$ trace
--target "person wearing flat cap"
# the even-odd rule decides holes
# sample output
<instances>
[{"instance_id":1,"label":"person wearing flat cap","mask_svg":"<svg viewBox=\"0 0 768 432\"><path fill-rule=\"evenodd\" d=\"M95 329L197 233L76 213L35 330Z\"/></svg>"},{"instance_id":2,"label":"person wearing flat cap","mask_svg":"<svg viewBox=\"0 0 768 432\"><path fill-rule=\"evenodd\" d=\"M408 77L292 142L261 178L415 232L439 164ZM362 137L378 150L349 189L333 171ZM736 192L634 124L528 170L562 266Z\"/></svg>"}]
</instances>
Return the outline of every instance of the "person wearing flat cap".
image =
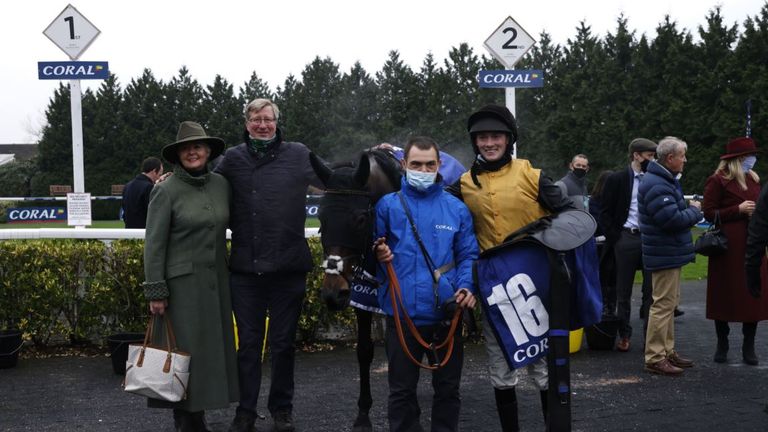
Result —
<instances>
[{"instance_id":1,"label":"person wearing flat cap","mask_svg":"<svg viewBox=\"0 0 768 432\"><path fill-rule=\"evenodd\" d=\"M162 157L173 166L174 175L154 187L150 195L144 253L145 280L143 287L152 314L166 315L173 326L178 349L191 354L190 373L186 399L176 403L149 399L149 407L173 408L175 431L208 431L203 410L225 408L239 399L238 375L226 254L226 230L229 224L230 186L224 177L209 171L207 162L224 152L224 142L219 138L208 136L200 124L190 121L180 123L176 141L162 148Z\"/></svg>"},{"instance_id":2,"label":"person wearing flat cap","mask_svg":"<svg viewBox=\"0 0 768 432\"><path fill-rule=\"evenodd\" d=\"M605 234L606 238L604 253L614 253L616 265L615 295L611 294L606 298L616 298L616 304L605 303L604 316L616 316L619 320L618 342L616 348L621 352L630 351L630 343L633 329L630 323L632 291L635 273L639 270L643 272L642 295L640 317L645 320L652 301L652 282L650 272L645 271L643 265L640 233L638 219L638 204L637 195L640 183L650 161L654 159L657 143L645 138L634 138L628 146L629 166L623 170L617 170L606 179L602 195L603 199L599 223Z\"/></svg>"},{"instance_id":3,"label":"person wearing flat cap","mask_svg":"<svg viewBox=\"0 0 768 432\"><path fill-rule=\"evenodd\" d=\"M481 252L502 244L508 235L544 216L575 208L574 204L556 184L539 169L534 168L528 160L512 158L513 146L518 137L518 128L513 114L505 106L487 105L474 112L468 119L467 129L476 158L469 171L446 190L463 200L472 215L475 233ZM510 368L489 323L483 325L488 357L489 373L493 387L499 418L503 431L518 431L519 427L516 391L519 371ZM545 419L547 415L547 401L548 375L546 358L541 358L526 366L535 387L539 390Z\"/></svg>"}]
</instances>

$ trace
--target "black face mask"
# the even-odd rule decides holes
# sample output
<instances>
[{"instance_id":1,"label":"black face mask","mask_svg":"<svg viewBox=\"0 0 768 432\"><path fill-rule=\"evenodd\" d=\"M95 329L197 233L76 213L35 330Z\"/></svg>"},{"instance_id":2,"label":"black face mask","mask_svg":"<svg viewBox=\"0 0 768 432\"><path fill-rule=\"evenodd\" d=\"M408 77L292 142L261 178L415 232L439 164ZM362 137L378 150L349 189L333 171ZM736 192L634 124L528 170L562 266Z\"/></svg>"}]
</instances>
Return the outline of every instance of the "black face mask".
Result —
<instances>
[{"instance_id":1,"label":"black face mask","mask_svg":"<svg viewBox=\"0 0 768 432\"><path fill-rule=\"evenodd\" d=\"M641 171L644 173L647 172L648 166L651 161L652 160L644 159L640 164Z\"/></svg>"},{"instance_id":2,"label":"black face mask","mask_svg":"<svg viewBox=\"0 0 768 432\"><path fill-rule=\"evenodd\" d=\"M587 170L582 168L573 168L573 173L577 178L581 179L585 177L587 173Z\"/></svg>"}]
</instances>

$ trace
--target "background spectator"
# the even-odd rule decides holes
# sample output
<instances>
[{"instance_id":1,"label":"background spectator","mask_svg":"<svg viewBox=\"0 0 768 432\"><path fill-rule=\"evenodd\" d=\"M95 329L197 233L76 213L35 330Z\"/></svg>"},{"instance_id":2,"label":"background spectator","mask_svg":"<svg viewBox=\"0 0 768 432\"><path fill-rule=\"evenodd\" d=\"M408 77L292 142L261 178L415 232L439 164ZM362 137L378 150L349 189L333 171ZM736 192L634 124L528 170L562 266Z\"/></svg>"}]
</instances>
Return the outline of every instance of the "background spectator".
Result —
<instances>
[{"instance_id":1,"label":"background spectator","mask_svg":"<svg viewBox=\"0 0 768 432\"><path fill-rule=\"evenodd\" d=\"M707 275L707 289L706 318L714 320L717 338L717 346L713 361L725 364L729 347L728 335L730 331L729 322L742 322L742 358L745 364L758 365L758 360L754 347L754 342L758 321L768 319L768 295L757 300L751 297L746 288L746 277L743 269L749 221L755 209L755 202L760 194L759 176L751 169L756 161L757 148L753 139L745 137L732 140L726 145L726 149L715 172L707 179L704 191L703 209L705 218L712 223L719 217L720 227L728 239L728 248L726 254L709 257ZM768 283L766 261L764 255L759 264L763 287Z\"/></svg>"}]
</instances>

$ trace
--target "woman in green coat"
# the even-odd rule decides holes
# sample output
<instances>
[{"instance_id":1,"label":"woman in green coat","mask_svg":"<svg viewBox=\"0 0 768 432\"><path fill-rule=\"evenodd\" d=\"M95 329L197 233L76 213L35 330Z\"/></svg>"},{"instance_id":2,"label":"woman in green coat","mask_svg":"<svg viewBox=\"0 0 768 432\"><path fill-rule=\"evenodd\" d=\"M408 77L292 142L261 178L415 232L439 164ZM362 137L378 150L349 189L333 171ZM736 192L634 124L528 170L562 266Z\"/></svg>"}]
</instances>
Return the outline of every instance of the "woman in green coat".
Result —
<instances>
[{"instance_id":1,"label":"woman in green coat","mask_svg":"<svg viewBox=\"0 0 768 432\"><path fill-rule=\"evenodd\" d=\"M222 153L225 145L221 139L208 136L201 125L186 120L180 124L177 141L164 147L162 153L163 158L175 165L172 176L155 186L151 194L147 219L144 258L145 275L144 290L152 314L166 314L173 326L178 349L191 354L190 373L186 399L176 403L150 399L149 407L173 408L176 431L207 431L203 410L225 408L239 399L236 357L226 255L226 230L229 220L230 186L223 176L208 171L207 162Z\"/></svg>"}]
</instances>

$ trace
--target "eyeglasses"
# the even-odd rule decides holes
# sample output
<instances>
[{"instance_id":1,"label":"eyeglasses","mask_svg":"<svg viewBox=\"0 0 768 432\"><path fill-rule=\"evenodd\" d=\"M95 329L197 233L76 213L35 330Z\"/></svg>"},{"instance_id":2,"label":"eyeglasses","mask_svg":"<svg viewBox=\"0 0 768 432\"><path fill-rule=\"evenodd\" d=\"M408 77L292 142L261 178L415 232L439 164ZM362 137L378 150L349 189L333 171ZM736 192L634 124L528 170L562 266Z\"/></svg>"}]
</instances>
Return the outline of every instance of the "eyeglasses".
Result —
<instances>
[{"instance_id":1,"label":"eyeglasses","mask_svg":"<svg viewBox=\"0 0 768 432\"><path fill-rule=\"evenodd\" d=\"M277 120L274 118L252 118L248 119L249 124L250 123L261 124L272 124Z\"/></svg>"}]
</instances>

